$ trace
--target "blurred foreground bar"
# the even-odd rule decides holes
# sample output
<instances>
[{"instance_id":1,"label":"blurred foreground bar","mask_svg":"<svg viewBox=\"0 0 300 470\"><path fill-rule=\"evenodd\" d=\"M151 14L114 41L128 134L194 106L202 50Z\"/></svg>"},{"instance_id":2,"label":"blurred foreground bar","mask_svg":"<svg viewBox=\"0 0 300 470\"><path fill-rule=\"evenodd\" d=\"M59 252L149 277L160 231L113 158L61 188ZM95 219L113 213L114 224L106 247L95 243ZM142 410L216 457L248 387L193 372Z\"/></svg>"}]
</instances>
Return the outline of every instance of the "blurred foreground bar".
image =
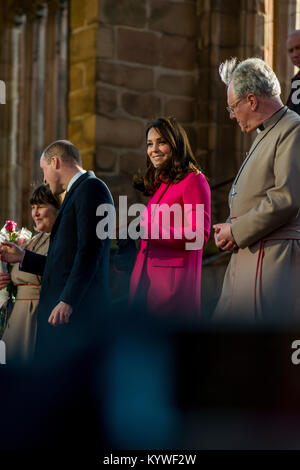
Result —
<instances>
[{"instance_id":1,"label":"blurred foreground bar","mask_svg":"<svg viewBox=\"0 0 300 470\"><path fill-rule=\"evenodd\" d=\"M0 445L2 450L52 449L55 440L56 450L76 449L92 453L105 449L228 449L232 450L253 449L300 449L300 367L292 363L292 342L300 337L300 327L276 326L225 325L214 326L196 321L187 322L180 319L173 320L148 317L144 311L127 312L123 310L111 314L105 328L95 332L88 347L83 348L68 360L60 360L59 351L50 363L37 363L25 369L1 365L1 428Z\"/></svg>"}]
</instances>

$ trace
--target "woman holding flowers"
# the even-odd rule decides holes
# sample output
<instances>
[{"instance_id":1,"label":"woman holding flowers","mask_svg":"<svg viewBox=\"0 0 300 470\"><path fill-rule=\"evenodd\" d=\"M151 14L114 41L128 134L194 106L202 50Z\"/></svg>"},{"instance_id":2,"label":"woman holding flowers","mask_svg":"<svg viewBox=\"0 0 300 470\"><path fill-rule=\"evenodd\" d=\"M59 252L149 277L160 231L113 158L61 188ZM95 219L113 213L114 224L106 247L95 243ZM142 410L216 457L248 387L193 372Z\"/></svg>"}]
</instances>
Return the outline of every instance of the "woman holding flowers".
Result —
<instances>
[{"instance_id":1,"label":"woman holding flowers","mask_svg":"<svg viewBox=\"0 0 300 470\"><path fill-rule=\"evenodd\" d=\"M11 282L11 278L8 270L9 268L6 262L0 261L0 323L0 338L2 337L4 329L6 325L6 321L13 307L13 305L15 286ZM4 226L0 231L0 242L7 241L11 242L16 243L21 246L25 246L26 243L31 240L32 233L28 230L26 228L22 228L20 231L16 231L17 223L11 220L7 220Z\"/></svg>"},{"instance_id":2,"label":"woman holding flowers","mask_svg":"<svg viewBox=\"0 0 300 470\"><path fill-rule=\"evenodd\" d=\"M17 287L17 291L15 303L12 311L9 317L2 339L6 345L6 356L8 365L13 362L21 363L25 363L32 359L35 347L37 326L37 311L41 282L41 277L33 274L20 271L18 264L14 264L10 274L0 273L0 289L6 287L10 281ZM39 254L46 255L49 247L50 235L59 207L59 201L51 192L47 185L40 185L33 193L30 199L32 217L38 232L27 244L26 248Z\"/></svg>"}]
</instances>

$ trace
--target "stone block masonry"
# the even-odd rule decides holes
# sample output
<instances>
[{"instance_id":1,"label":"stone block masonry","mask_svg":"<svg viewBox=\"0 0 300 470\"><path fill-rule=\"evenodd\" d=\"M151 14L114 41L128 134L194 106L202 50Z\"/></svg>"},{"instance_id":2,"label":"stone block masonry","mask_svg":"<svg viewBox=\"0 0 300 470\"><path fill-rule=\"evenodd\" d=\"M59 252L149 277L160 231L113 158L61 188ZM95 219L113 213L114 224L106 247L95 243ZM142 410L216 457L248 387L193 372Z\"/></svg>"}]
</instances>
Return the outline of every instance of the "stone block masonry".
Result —
<instances>
[{"instance_id":1,"label":"stone block masonry","mask_svg":"<svg viewBox=\"0 0 300 470\"><path fill-rule=\"evenodd\" d=\"M97 85L96 102L96 151L95 168L100 177L104 178L111 187L115 201L117 202L120 190L129 195L129 203L136 202L140 196L130 189L132 176L140 169L144 169L146 160L145 129L148 122L162 115L173 115L185 126L194 143L198 142L194 137L197 124L197 99L195 99L197 78L197 3L193 0L146 0L142 2L138 0L132 0L113 2L109 0L100 0L97 51L96 81ZM196 154L200 152L194 148Z\"/></svg>"},{"instance_id":2,"label":"stone block masonry","mask_svg":"<svg viewBox=\"0 0 300 470\"><path fill-rule=\"evenodd\" d=\"M114 52L114 45L111 28L107 27L99 28L99 4L98 0L89 0L87 3L80 0L72 0L70 3L70 33L69 42L70 46L69 55L69 68L68 123L68 137L73 143L79 147L82 156L83 166L87 169L95 169L96 145L96 105L97 101L101 101L96 85L96 66L98 56L106 58L112 57Z\"/></svg>"}]
</instances>

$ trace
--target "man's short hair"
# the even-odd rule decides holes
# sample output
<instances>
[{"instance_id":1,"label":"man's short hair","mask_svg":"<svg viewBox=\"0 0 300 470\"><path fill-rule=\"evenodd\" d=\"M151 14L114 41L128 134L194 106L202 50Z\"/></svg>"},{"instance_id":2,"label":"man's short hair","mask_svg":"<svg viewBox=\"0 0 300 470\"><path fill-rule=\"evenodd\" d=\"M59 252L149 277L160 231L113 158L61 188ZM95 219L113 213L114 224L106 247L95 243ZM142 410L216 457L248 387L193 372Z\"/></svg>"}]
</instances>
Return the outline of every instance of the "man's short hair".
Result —
<instances>
[{"instance_id":1,"label":"man's short hair","mask_svg":"<svg viewBox=\"0 0 300 470\"><path fill-rule=\"evenodd\" d=\"M49 145L43 152L43 156L49 165L52 156L58 156L61 160L65 162L76 163L82 165L80 153L77 147L69 141L65 140L57 140Z\"/></svg>"},{"instance_id":2,"label":"man's short hair","mask_svg":"<svg viewBox=\"0 0 300 470\"><path fill-rule=\"evenodd\" d=\"M237 98L244 99L250 92L256 96L267 97L279 96L281 92L280 84L274 72L270 66L260 58L250 58L240 62L236 57L227 60L219 66L219 73L222 80L228 87L232 81L234 92Z\"/></svg>"}]
</instances>

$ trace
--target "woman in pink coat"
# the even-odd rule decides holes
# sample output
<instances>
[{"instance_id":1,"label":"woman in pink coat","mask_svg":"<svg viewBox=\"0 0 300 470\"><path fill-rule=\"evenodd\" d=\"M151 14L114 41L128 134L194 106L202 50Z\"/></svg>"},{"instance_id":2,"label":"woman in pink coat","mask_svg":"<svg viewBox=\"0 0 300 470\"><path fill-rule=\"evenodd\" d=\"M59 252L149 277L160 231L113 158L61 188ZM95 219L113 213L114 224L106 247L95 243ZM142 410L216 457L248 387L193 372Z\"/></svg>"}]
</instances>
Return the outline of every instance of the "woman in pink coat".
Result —
<instances>
[{"instance_id":1,"label":"woman in pink coat","mask_svg":"<svg viewBox=\"0 0 300 470\"><path fill-rule=\"evenodd\" d=\"M130 302L145 302L149 312L161 315L174 314L200 314L201 274L203 244L208 241L210 230L210 188L192 152L186 133L180 124L173 118L159 118L150 124L146 131L147 145L147 168L144 176L134 176L134 186L146 195L150 196L147 207L141 217L141 227L143 237L131 277L130 288Z\"/></svg>"}]
</instances>

